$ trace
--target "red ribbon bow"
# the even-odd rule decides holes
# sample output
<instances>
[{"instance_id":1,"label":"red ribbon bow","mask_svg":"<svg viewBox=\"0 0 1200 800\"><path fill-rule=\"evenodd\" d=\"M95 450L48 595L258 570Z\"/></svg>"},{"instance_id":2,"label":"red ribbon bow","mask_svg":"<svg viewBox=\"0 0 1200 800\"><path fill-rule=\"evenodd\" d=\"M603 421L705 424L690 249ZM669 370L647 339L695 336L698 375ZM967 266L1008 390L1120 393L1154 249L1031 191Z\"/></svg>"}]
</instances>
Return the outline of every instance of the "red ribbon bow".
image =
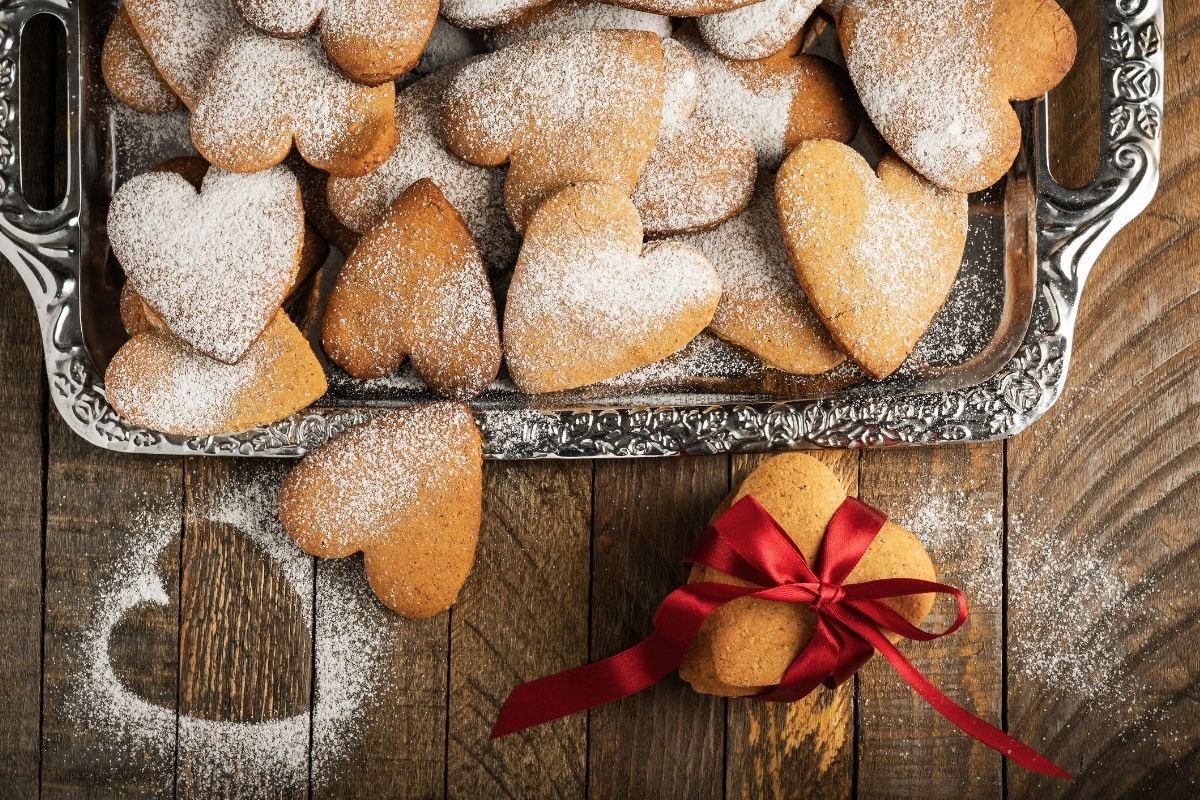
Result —
<instances>
[{"instance_id":1,"label":"red ribbon bow","mask_svg":"<svg viewBox=\"0 0 1200 800\"><path fill-rule=\"evenodd\" d=\"M911 640L929 641L956 631L968 617L964 593L952 586L923 580L900 578L845 584L847 578L886 521L885 514L853 498L848 498L829 521L815 572L784 530L753 497L746 496L714 521L697 541L687 559L754 584L751 588L710 582L690 583L669 594L654 616L654 632L639 644L607 659L517 686L507 698L491 735L496 738L626 697L660 681L679 668L706 618L729 601L744 597L810 606L817 618L815 633L790 666L778 686L759 695L762 700L788 702L803 698L821 684L832 688L848 679L878 650L917 694L960 730L1031 771L1068 780L1071 776L1039 753L957 705L929 682L880 631L887 630ZM917 628L880 600L922 593L949 594L958 601L956 621L939 634Z\"/></svg>"}]
</instances>

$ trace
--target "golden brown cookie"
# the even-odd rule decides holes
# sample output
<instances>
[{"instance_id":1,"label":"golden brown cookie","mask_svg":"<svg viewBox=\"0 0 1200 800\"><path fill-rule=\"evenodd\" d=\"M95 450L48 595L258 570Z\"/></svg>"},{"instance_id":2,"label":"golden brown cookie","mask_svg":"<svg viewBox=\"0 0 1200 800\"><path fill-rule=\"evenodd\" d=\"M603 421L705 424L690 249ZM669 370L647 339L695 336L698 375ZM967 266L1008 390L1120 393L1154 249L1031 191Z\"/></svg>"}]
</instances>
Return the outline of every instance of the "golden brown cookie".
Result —
<instances>
[{"instance_id":1,"label":"golden brown cookie","mask_svg":"<svg viewBox=\"0 0 1200 800\"><path fill-rule=\"evenodd\" d=\"M489 267L496 270L509 268L514 264L519 244L516 233L508 219L503 200L504 171L472 165L452 154L442 141L437 122L438 107L443 93L455 74L456 68L452 67L417 82L398 93L393 114L400 144L389 158L375 170L359 178L329 178L327 196L331 212L352 230L365 231L387 212L396 198L415 182L423 178L432 180L462 215Z\"/></svg>"},{"instance_id":2,"label":"golden brown cookie","mask_svg":"<svg viewBox=\"0 0 1200 800\"><path fill-rule=\"evenodd\" d=\"M642 31L583 31L523 42L468 63L456 74L444 94L439 119L448 149L477 166L510 165L503 192L510 219L520 231L530 214L553 192L572 183L590 181L606 183L631 194L654 146L661 121L664 84L663 51L658 36Z\"/></svg>"},{"instance_id":3,"label":"golden brown cookie","mask_svg":"<svg viewBox=\"0 0 1200 800\"><path fill-rule=\"evenodd\" d=\"M369 422L349 430L309 454L285 477L280 494L280 518L284 529L306 552L321 558L342 558L362 550L367 578L381 601L392 610L409 618L428 618L451 607L472 568L482 515L482 452L480 438L469 409L461 404L440 403L390 411Z\"/></svg>"},{"instance_id":4,"label":"golden brown cookie","mask_svg":"<svg viewBox=\"0 0 1200 800\"><path fill-rule=\"evenodd\" d=\"M788 49L770 58L754 61L731 61L718 56L700 42L694 31L685 28L678 39L690 50L696 61L700 80L700 94L696 116L710 120L720 129L746 137L758 155L760 169L775 170L793 147L801 141L823 138L849 142L858 130L860 117L849 81L837 66L819 57L792 54Z\"/></svg>"},{"instance_id":5,"label":"golden brown cookie","mask_svg":"<svg viewBox=\"0 0 1200 800\"><path fill-rule=\"evenodd\" d=\"M1010 101L1038 97L1058 84L1071 68L1076 52L1076 36L1070 19L1053 0L943 0L934 3L918 0L850 0L842 9L838 29L850 73L869 117L896 154L937 185L964 193L981 190L997 182L1014 162L1020 147L1021 127Z\"/></svg>"},{"instance_id":6,"label":"golden brown cookie","mask_svg":"<svg viewBox=\"0 0 1200 800\"><path fill-rule=\"evenodd\" d=\"M787 159L777 175L776 193L784 240L801 286L838 344L871 376L880 380L899 368L947 299L963 258L968 224L967 196L934 186L893 155L885 157L875 173L855 150L836 142L818 141L801 144Z\"/></svg>"},{"instance_id":7,"label":"golden brown cookie","mask_svg":"<svg viewBox=\"0 0 1200 800\"><path fill-rule=\"evenodd\" d=\"M328 186L331 176L309 164L293 150L284 163L295 175L299 184L308 222L324 239L344 254L351 252L358 241L359 233L347 227L334 214L330 207L328 196Z\"/></svg>"},{"instance_id":8,"label":"golden brown cookie","mask_svg":"<svg viewBox=\"0 0 1200 800\"><path fill-rule=\"evenodd\" d=\"M110 91L117 100L142 114L164 114L180 106L179 99L158 73L134 31L123 8L118 12L105 38L101 59L102 75Z\"/></svg>"},{"instance_id":9,"label":"golden brown cookie","mask_svg":"<svg viewBox=\"0 0 1200 800\"><path fill-rule=\"evenodd\" d=\"M666 89L659 138L632 196L648 236L659 236L690 232L710 228L741 212L749 202L753 193L757 168L756 154L744 136L715 124L710 118L695 114L699 80L694 59L686 47L671 39L663 39L663 46Z\"/></svg>"},{"instance_id":10,"label":"golden brown cookie","mask_svg":"<svg viewBox=\"0 0 1200 800\"><path fill-rule=\"evenodd\" d=\"M199 192L181 175L165 172L146 173L125 183L114 196L108 216L108 235L113 250L134 288L174 334L205 355L231 364L241 359L270 322L297 275L303 249L305 225L299 188L295 179L284 167L244 176L210 169Z\"/></svg>"},{"instance_id":11,"label":"golden brown cookie","mask_svg":"<svg viewBox=\"0 0 1200 800\"><path fill-rule=\"evenodd\" d=\"M287 38L298 38L308 35L320 20L320 39L331 61L356 81L373 85L398 78L412 69L417 63L428 42L438 16L439 0L231 0L234 7L249 24L268 35Z\"/></svg>"},{"instance_id":12,"label":"golden brown cookie","mask_svg":"<svg viewBox=\"0 0 1200 800\"><path fill-rule=\"evenodd\" d=\"M482 258L462 218L433 182L423 178L401 195L388 212L361 240L346 262L329 297L322 327L322 343L328 357L352 376L364 379L379 378L394 372L406 358L411 358L418 374L438 394L464 400L482 392L497 376L502 358L495 304Z\"/></svg>"},{"instance_id":13,"label":"golden brown cookie","mask_svg":"<svg viewBox=\"0 0 1200 800\"><path fill-rule=\"evenodd\" d=\"M698 29L706 44L721 57L738 60L753 60L765 58L784 50L804 28L812 14L820 4L820 0L762 0L747 6L726 12L700 17L697 22Z\"/></svg>"},{"instance_id":14,"label":"golden brown cookie","mask_svg":"<svg viewBox=\"0 0 1200 800\"><path fill-rule=\"evenodd\" d=\"M715 14L746 6L757 2L760 0L610 0L615 5L655 13L681 17L694 17Z\"/></svg>"},{"instance_id":15,"label":"golden brown cookie","mask_svg":"<svg viewBox=\"0 0 1200 800\"><path fill-rule=\"evenodd\" d=\"M248 29L231 7L229 0L123 0L123 8L147 54L163 79L186 106L193 108L198 100L208 72L222 47L236 34Z\"/></svg>"},{"instance_id":16,"label":"golden brown cookie","mask_svg":"<svg viewBox=\"0 0 1200 800\"><path fill-rule=\"evenodd\" d=\"M528 11L545 5L552 0L442 0L441 14L454 25L469 29L486 29L510 23Z\"/></svg>"},{"instance_id":17,"label":"golden brown cookie","mask_svg":"<svg viewBox=\"0 0 1200 800\"><path fill-rule=\"evenodd\" d=\"M395 96L394 85L389 82L374 88L355 83L337 72L315 39L283 40L252 33L234 37L213 63L192 117L192 135L196 150L212 164L234 172L256 172L284 162L294 143L301 156L316 168L338 175L363 175L388 158L397 141L392 112Z\"/></svg>"},{"instance_id":18,"label":"golden brown cookie","mask_svg":"<svg viewBox=\"0 0 1200 800\"><path fill-rule=\"evenodd\" d=\"M744 598L726 604L703 623L702 635L679 670L682 677L698 691L736 697L779 684L786 670L812 636L816 618L809 607ZM815 564L827 524L848 495L839 480L821 461L800 453L774 456L752 472L726 501L724 508L750 494L774 517L811 564ZM888 521L871 544L845 582L857 583L886 578L901 577L932 581L936 577L932 562L917 536ZM883 600L916 626L925 618L933 606L933 594L922 594ZM698 567L689 580L751 585L709 568Z\"/></svg>"},{"instance_id":19,"label":"golden brown cookie","mask_svg":"<svg viewBox=\"0 0 1200 800\"><path fill-rule=\"evenodd\" d=\"M845 360L845 353L835 344L800 287L784 246L776 209L772 180L764 178L747 210L714 229L678 239L699 248L708 257L721 279L724 291L709 329L720 337L753 353L771 367L795 374L818 374L833 368Z\"/></svg>"},{"instance_id":20,"label":"golden brown cookie","mask_svg":"<svg viewBox=\"0 0 1200 800\"><path fill-rule=\"evenodd\" d=\"M270 324L239 363L230 365L210 359L167 332L153 329L136 335L116 353L105 374L105 392L110 403L121 416L135 424L174 435L203 436L244 431L283 419L307 407L323 395L327 388L323 369L302 334L283 312L278 310Z\"/></svg>"},{"instance_id":21,"label":"golden brown cookie","mask_svg":"<svg viewBox=\"0 0 1200 800\"><path fill-rule=\"evenodd\" d=\"M512 379L523 392L536 393L559 391L592 384L663 359L687 345L711 320L722 289L713 267L699 250L684 244L663 241L643 248L643 232L635 206L619 189L597 183L570 186L550 198L531 218L509 291L504 322L504 347Z\"/></svg>"},{"instance_id":22,"label":"golden brown cookie","mask_svg":"<svg viewBox=\"0 0 1200 800\"><path fill-rule=\"evenodd\" d=\"M549 3L527 11L509 23L488 32L488 40L495 50L524 40L540 38L549 34L588 30L644 30L666 38L671 35L673 27L669 16L628 9L597 0L554 0Z\"/></svg>"}]
</instances>

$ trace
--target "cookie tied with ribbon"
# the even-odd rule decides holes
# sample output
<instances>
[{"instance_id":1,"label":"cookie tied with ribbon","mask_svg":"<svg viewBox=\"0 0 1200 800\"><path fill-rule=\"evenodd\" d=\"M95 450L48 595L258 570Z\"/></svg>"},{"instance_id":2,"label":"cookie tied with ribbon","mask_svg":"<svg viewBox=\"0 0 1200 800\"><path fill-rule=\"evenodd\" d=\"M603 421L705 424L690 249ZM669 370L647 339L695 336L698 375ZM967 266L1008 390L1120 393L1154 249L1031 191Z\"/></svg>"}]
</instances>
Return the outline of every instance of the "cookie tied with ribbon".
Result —
<instances>
[{"instance_id":1,"label":"cookie tied with ribbon","mask_svg":"<svg viewBox=\"0 0 1200 800\"><path fill-rule=\"evenodd\" d=\"M832 688L846 681L878 650L916 693L959 729L1031 771L1066 779L1071 776L1036 751L963 709L935 688L893 644L893 637L929 641L955 632L967 618L967 604L961 590L923 578L904 575L905 562L929 564L927 553L913 551L904 539L913 535L887 522L884 513L842 493L836 478L818 461L800 453L774 457L749 477L748 485L765 471L781 477L791 470L807 481L775 486L780 519L752 494L743 494L704 531L686 558L709 579L695 580L668 595L654 616L654 632L639 644L607 659L518 686L507 698L492 733L493 739L629 696L655 684L686 663L714 656L706 630L720 621L735 627L755 622L749 618L720 620L717 613L735 611L741 614L764 604L803 611L796 617L812 623L790 633L794 650L776 682L751 692L757 699L780 702L797 701L821 685ZM931 608L930 595L945 594L957 601L957 619L943 632L928 632L915 625ZM788 524L804 525L822 503L837 503L812 557ZM747 633L773 638L760 628ZM787 632L774 643L786 647ZM748 662L750 654L728 654ZM709 642L709 653L695 652Z\"/></svg>"}]
</instances>

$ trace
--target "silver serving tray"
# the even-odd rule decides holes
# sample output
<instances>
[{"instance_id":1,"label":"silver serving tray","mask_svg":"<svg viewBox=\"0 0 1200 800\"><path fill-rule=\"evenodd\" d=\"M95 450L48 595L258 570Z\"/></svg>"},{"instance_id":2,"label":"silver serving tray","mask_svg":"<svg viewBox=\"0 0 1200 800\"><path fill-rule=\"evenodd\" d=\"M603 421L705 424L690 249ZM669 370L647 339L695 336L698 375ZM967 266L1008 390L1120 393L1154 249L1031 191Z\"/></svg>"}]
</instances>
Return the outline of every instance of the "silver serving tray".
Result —
<instances>
[{"instance_id":1,"label":"silver serving tray","mask_svg":"<svg viewBox=\"0 0 1200 800\"><path fill-rule=\"evenodd\" d=\"M1045 101L1018 106L1025 133L1022 155L1005 182L971 198L971 233L963 270L947 307L904 368L881 384L863 380L851 367L811 379L783 375L708 336L669 361L588 390L539 399L521 395L503 380L474 404L489 458L644 456L927 444L1003 439L1021 431L1049 409L1064 388L1081 289L1091 268L1110 239L1147 206L1158 185L1163 100L1163 0L1098 0L1101 47L1100 167L1091 185L1079 190L1063 188L1051 177ZM239 434L197 438L172 437L135 426L112 410L104 395L103 368L122 339L116 312L120 275L109 256L103 221L116 183L174 153L172 138L114 107L99 77L99 51L112 11L112 0L0 0L0 254L13 263L29 288L40 318L51 397L71 429L98 446L130 453L297 456L384 408L429 398L419 383L405 376L372 384L350 381L331 367L331 391L319 404L288 420ZM20 46L24 26L38 14L51 14L65 25L69 71L68 181L65 199L53 210L33 210L21 193Z\"/></svg>"}]
</instances>

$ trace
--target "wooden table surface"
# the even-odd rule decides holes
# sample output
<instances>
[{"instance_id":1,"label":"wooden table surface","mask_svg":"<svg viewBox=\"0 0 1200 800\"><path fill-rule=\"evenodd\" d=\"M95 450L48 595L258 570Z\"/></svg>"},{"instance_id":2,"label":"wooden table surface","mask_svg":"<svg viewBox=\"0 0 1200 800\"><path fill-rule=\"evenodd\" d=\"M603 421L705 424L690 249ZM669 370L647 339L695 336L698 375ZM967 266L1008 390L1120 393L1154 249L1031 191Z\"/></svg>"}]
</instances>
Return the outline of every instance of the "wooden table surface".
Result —
<instances>
[{"instance_id":1,"label":"wooden table surface","mask_svg":"<svg viewBox=\"0 0 1200 800\"><path fill-rule=\"evenodd\" d=\"M1032 777L960 735L917 699L879 658L845 686L790 707L700 697L674 678L634 698L492 744L486 736L501 700L512 684L613 653L645 636L656 603L686 575L679 560L710 512L754 459L739 457L564 463L490 463L485 472L485 519L476 568L454 612L426 622L404 622L372 606L348 629L340 589L361 587L354 565L275 560L215 509L248 487L269 494L286 465L262 462L130 457L101 451L74 437L49 406L33 312L14 271L0 266L0 781L2 796L254 796L711 798L728 797L893 797L934 798L1194 796L1200 775L1200 600L1196 594L1200 471L1200 79L1200 0L1177 0L1168 8L1166 133L1162 184L1154 205L1112 244L1087 286L1068 391L1048 417L1009 443L886 452L830 452L822 455L860 494L924 536L947 581L964 587L974 604L970 623L957 635L905 651L948 695L1038 747L1079 776L1073 784ZM1054 96L1061 175L1085 181L1095 144L1095 91L1096 27L1087 1L1072 7L1081 35L1080 68ZM147 536L149 506L166 527L157 559L164 596L136 607L117 623L106 651L86 650L136 538ZM314 700L319 675L362 659L391 670L355 697ZM99 657L139 702L99 710L77 699ZM277 731L263 721L287 719L291 735L256 744L246 731ZM52 99L34 111L51 124L60 111ZM373 641L346 639L366 624ZM151 743L147 720L165 721ZM229 753L205 750L213 735Z\"/></svg>"}]
</instances>

